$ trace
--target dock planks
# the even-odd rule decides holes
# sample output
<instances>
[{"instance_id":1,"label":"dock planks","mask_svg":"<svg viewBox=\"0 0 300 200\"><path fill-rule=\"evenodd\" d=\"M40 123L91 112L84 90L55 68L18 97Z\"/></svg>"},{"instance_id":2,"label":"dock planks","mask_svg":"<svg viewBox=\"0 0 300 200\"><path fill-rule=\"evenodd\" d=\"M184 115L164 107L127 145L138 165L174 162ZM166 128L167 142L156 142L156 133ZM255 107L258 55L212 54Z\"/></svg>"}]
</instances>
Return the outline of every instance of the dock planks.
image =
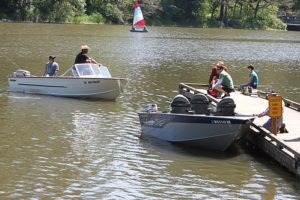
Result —
<instances>
[{"instance_id":1,"label":"dock planks","mask_svg":"<svg viewBox=\"0 0 300 200\"><path fill-rule=\"evenodd\" d=\"M300 130L299 126L300 118L300 107L298 103L285 99L284 101L289 107L284 106L283 118L289 133L279 133L276 135L261 127L269 118L266 116L260 118L256 117L251 126L251 129L247 135L246 139L260 148L266 153L300 178ZM245 95L238 91L229 94L234 99L236 106L235 112L244 115L249 115L258 114L265 110L268 106L268 101L265 97L266 93L259 91L254 95ZM179 93L190 98L197 93L207 94L207 87L203 87L203 84L186 83L179 83ZM221 100L208 96L212 101L216 103Z\"/></svg>"}]
</instances>

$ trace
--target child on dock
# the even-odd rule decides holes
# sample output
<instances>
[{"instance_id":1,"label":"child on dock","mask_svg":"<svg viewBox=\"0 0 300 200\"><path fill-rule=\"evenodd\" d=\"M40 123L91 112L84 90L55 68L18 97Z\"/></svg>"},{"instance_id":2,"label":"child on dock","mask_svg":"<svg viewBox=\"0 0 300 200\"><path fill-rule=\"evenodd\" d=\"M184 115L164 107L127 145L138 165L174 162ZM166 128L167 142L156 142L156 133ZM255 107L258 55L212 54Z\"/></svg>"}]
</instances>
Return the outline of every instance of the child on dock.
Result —
<instances>
[{"instance_id":1,"label":"child on dock","mask_svg":"<svg viewBox=\"0 0 300 200\"><path fill-rule=\"evenodd\" d=\"M249 65L247 68L249 71L249 75L246 83L241 84L240 86L240 90L242 90L246 87L249 86L254 89L258 89L257 88L259 81L259 79L257 74L254 69L254 66L253 65Z\"/></svg>"}]
</instances>

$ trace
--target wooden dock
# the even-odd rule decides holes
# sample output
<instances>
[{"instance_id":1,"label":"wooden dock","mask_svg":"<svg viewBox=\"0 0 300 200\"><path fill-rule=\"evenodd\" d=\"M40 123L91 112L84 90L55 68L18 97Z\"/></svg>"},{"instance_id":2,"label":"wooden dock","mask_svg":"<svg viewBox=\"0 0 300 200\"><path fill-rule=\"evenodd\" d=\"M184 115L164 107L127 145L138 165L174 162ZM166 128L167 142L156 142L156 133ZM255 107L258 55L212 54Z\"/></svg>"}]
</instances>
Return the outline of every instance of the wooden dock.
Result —
<instances>
[{"instance_id":1,"label":"wooden dock","mask_svg":"<svg viewBox=\"0 0 300 200\"><path fill-rule=\"evenodd\" d=\"M283 118L289 133L281 133L276 135L261 127L264 122L267 121L268 117L256 118L251 125L249 133L246 135L245 139L258 147L299 178L300 178L300 130L299 126L300 116L300 106L298 103L285 99L284 100L285 105L284 109ZM266 93L259 91L254 95L245 95L238 91L231 93L231 97L234 99L236 106L235 112L239 114L248 115L258 114L265 110L268 106L268 101L266 98ZM184 83L179 83L179 93L189 98L191 98L194 94L199 93L207 94L207 86L202 84ZM208 95L212 102L216 103L221 100Z\"/></svg>"}]
</instances>

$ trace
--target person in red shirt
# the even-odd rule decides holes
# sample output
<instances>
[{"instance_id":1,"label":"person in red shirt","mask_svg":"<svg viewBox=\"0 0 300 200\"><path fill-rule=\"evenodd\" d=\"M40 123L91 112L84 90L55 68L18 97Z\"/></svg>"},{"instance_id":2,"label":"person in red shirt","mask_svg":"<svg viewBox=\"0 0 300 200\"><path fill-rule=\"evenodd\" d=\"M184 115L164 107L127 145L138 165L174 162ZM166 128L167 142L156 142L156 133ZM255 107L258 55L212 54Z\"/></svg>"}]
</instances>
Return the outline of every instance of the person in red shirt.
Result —
<instances>
[{"instance_id":1,"label":"person in red shirt","mask_svg":"<svg viewBox=\"0 0 300 200\"><path fill-rule=\"evenodd\" d=\"M219 75L217 71L217 67L219 66L223 66L225 71L228 71L228 68L224 66L224 62L222 61L218 61L217 64L216 62L212 68L208 83L208 88L210 89L211 87L217 79L218 79Z\"/></svg>"}]
</instances>

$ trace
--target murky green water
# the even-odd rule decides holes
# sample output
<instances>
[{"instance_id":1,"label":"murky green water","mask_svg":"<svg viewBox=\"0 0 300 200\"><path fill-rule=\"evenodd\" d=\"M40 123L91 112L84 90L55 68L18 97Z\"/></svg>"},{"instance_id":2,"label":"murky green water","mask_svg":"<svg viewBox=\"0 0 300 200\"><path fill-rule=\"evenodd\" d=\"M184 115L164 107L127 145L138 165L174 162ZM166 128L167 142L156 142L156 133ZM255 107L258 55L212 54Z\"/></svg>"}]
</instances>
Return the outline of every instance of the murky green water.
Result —
<instances>
[{"instance_id":1,"label":"murky green water","mask_svg":"<svg viewBox=\"0 0 300 200\"><path fill-rule=\"evenodd\" d=\"M260 89L265 90L273 89L285 97L300 102L300 61L300 32L253 31L185 28L151 27L148 34L129 33L129 27L123 26L92 25L10 24L0 23L0 71L2 75L0 81L0 199L46 199L50 198L65 199L300 199L300 182L274 162L260 153L254 154L237 147L225 153L216 153L184 148L149 138L140 138L140 127L136 112L143 110L143 105L149 102L157 102L162 110L167 108L169 101L177 92L179 82L193 82L206 83L213 61L222 60L229 66L235 85L246 81L247 73L245 67L249 64L254 64L260 76L261 82ZM18 68L28 69L33 74L42 74L44 65L50 53L56 55L61 74L70 67L82 44L87 44L91 47L90 56L109 67L113 75L128 78L129 82L125 92L114 102L92 101L33 95L7 93L7 76Z\"/></svg>"}]
</instances>

